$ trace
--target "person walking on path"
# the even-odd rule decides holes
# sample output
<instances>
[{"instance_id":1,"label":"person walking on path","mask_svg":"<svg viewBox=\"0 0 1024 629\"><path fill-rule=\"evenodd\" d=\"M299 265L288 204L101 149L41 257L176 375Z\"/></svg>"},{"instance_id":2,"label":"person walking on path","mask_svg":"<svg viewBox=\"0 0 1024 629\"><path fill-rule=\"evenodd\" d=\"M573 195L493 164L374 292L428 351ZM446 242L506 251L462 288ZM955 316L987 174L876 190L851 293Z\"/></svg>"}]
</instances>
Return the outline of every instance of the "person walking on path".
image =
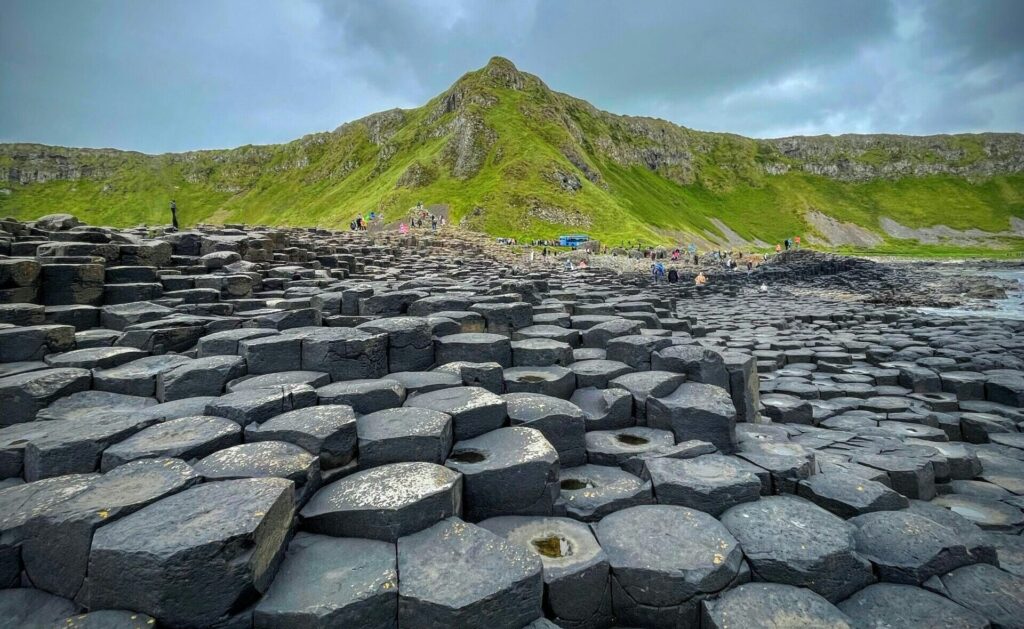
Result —
<instances>
[{"instance_id":1,"label":"person walking on path","mask_svg":"<svg viewBox=\"0 0 1024 629\"><path fill-rule=\"evenodd\" d=\"M175 200L172 199L170 203L170 209L172 216L172 225L175 230L179 229L179 225L177 215L177 208Z\"/></svg>"}]
</instances>

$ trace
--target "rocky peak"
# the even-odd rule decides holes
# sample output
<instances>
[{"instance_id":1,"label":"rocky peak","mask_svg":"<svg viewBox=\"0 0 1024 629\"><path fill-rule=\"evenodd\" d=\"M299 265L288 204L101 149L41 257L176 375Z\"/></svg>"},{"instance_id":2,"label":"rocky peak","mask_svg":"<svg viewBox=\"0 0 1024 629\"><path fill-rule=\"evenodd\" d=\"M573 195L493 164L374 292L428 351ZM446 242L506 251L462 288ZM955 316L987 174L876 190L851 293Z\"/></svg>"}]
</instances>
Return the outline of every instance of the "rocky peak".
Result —
<instances>
[{"instance_id":1,"label":"rocky peak","mask_svg":"<svg viewBox=\"0 0 1024 629\"><path fill-rule=\"evenodd\" d=\"M482 74L488 78L494 86L517 90L522 90L535 83L543 85L538 78L520 71L510 60L499 56L491 58L482 70Z\"/></svg>"}]
</instances>

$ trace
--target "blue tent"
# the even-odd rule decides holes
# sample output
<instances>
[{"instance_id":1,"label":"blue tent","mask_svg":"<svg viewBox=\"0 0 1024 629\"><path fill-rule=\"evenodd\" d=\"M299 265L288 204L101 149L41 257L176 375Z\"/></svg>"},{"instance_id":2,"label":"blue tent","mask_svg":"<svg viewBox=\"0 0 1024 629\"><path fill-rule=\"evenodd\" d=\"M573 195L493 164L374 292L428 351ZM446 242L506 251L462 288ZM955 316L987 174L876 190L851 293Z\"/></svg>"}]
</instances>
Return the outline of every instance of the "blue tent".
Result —
<instances>
[{"instance_id":1,"label":"blue tent","mask_svg":"<svg viewBox=\"0 0 1024 629\"><path fill-rule=\"evenodd\" d=\"M563 235L559 237L559 246L578 246L590 240L589 236L585 234L572 234L570 235Z\"/></svg>"}]
</instances>

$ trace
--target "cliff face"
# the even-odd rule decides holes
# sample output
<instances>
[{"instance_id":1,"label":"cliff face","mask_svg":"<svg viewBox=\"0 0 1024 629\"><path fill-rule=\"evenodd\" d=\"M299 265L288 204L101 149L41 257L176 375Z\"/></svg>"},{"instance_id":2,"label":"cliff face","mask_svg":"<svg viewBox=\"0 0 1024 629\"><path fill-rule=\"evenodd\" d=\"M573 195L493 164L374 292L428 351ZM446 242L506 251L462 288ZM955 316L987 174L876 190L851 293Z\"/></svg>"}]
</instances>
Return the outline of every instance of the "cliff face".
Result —
<instances>
[{"instance_id":1,"label":"cliff face","mask_svg":"<svg viewBox=\"0 0 1024 629\"><path fill-rule=\"evenodd\" d=\"M0 144L0 180L20 184L43 183L62 180L73 181L84 178L100 180L110 177L118 166L133 158L144 160L146 156L109 149L98 150L65 148L33 144Z\"/></svg>"},{"instance_id":2,"label":"cliff face","mask_svg":"<svg viewBox=\"0 0 1024 629\"><path fill-rule=\"evenodd\" d=\"M943 174L976 179L1024 171L1024 135L1007 133L987 133L971 135L903 136L899 135L854 135L782 138L766 141L783 156L798 161L797 166L806 172L847 181L862 181L879 178L917 177Z\"/></svg>"},{"instance_id":3,"label":"cliff face","mask_svg":"<svg viewBox=\"0 0 1024 629\"><path fill-rule=\"evenodd\" d=\"M24 217L61 209L118 222L159 221L164 198L187 198L191 221L226 219L270 222L345 224L354 213L371 209L401 211L420 200L448 204L469 226L500 234L545 236L585 224L597 232L663 240L683 234L714 241L723 234L722 225L748 239L770 241L793 230L814 233L824 217L881 233L881 215L918 226L932 224L921 210L932 205L935 223L949 222L940 210L952 198L960 210L977 212L953 227L979 226L997 232L1009 227L1009 218L1024 218L1024 134L990 134L929 136L857 135L752 139L730 134L699 132L658 119L614 115L573 97L550 90L538 77L519 71L508 61L497 57L480 70L466 74L449 89L418 109L386 111L284 144L158 155L103 149L79 149L26 144L0 144L0 209ZM920 207L900 208L909 198Z\"/></svg>"}]
</instances>

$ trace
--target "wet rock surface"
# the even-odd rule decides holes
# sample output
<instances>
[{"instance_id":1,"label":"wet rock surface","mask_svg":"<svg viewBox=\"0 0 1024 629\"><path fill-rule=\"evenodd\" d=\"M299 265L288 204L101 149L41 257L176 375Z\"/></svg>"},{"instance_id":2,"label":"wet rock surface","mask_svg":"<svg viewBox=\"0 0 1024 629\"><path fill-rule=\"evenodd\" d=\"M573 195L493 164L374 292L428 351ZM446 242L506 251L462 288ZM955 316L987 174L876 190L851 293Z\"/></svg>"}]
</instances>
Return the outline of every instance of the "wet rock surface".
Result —
<instances>
[{"instance_id":1,"label":"wet rock surface","mask_svg":"<svg viewBox=\"0 0 1024 629\"><path fill-rule=\"evenodd\" d=\"M822 626L1020 626L1024 613L1024 322L1006 319L948 316L901 307L960 303L963 282L940 266L901 267L805 252L783 255L752 273L709 271L709 285L652 284L646 276L515 263L507 253L456 231L440 236L227 226L186 231L92 230L86 244L67 240L76 220L0 223L0 259L10 268L0 293L0 625L85 627L533 627Z\"/></svg>"}]
</instances>

